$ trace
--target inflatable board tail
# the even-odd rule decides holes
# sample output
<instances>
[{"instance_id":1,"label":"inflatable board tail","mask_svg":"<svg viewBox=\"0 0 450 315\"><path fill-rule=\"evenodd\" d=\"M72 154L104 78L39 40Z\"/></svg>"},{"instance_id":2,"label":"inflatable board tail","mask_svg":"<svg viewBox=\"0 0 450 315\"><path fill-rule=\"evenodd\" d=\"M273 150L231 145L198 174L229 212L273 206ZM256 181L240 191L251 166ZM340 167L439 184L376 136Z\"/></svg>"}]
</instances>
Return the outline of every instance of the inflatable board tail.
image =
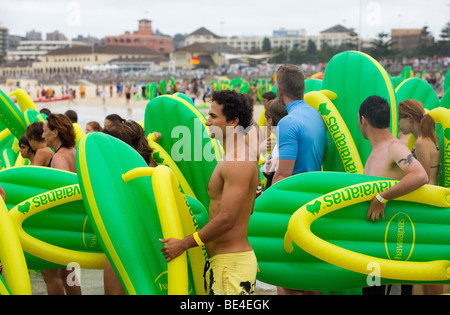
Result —
<instances>
[{"instance_id":1,"label":"inflatable board tail","mask_svg":"<svg viewBox=\"0 0 450 315\"><path fill-rule=\"evenodd\" d=\"M11 219L4 201L0 197L0 257L3 267L4 279L0 283L0 294L3 295L11 294L18 295L31 295L31 285L27 266L20 241L13 223Z\"/></svg>"},{"instance_id":2,"label":"inflatable board tail","mask_svg":"<svg viewBox=\"0 0 450 315\"><path fill-rule=\"evenodd\" d=\"M205 125L206 120L202 113L194 106L187 101L175 96L165 95L157 98L148 103L145 113L145 129L147 134L156 131L160 133L162 137L159 143L175 162L199 201L207 208L209 207L209 197L207 193L207 186L212 173L222 153L220 143L216 140L211 140L209 133L209 128Z\"/></svg>"},{"instance_id":3,"label":"inflatable board tail","mask_svg":"<svg viewBox=\"0 0 450 315\"><path fill-rule=\"evenodd\" d=\"M424 262L450 260L450 247L445 240L450 236L450 213L448 189L436 186L426 186L427 191L421 190L410 196L414 202L403 200L394 200L389 202L385 211L386 221L369 222L366 218L369 205L368 201L358 202L367 196L380 192L392 185L391 181L365 175L346 173L316 172L292 176L272 186L256 200L254 210L249 226L249 239L257 257L260 270L257 277L260 281L274 285L295 289L319 291L335 291L366 287L368 275L337 266L313 255L295 244L292 253L288 254L284 251L286 231L296 228L297 224L288 225L292 217L298 209L308 205L308 211L314 218L326 208L335 205L348 205L340 210L329 213L318 218L311 225L311 230L315 237L340 248L368 256L395 261ZM381 274L380 284L404 283L406 281L386 278ZM416 280L411 283L435 283L437 282ZM380 180L384 184L372 184ZM440 280L439 283L446 283L450 281ZM351 201L352 205L345 203Z\"/></svg>"},{"instance_id":4,"label":"inflatable board tail","mask_svg":"<svg viewBox=\"0 0 450 315\"><path fill-rule=\"evenodd\" d=\"M189 203L186 197L180 190L178 180L169 167L159 166L155 168L141 168L135 169L123 175L124 182L127 182L133 179L144 176L151 176L155 197L164 238L176 238L181 239L198 231L199 226L193 213L190 213ZM186 294L188 286L187 267L186 255L184 254L168 264L168 280L169 294ZM203 283L203 270L206 260L206 253L204 247L197 247L188 250L188 254L193 272L195 287L195 291L197 295L201 295L206 294Z\"/></svg>"},{"instance_id":5,"label":"inflatable board tail","mask_svg":"<svg viewBox=\"0 0 450 315\"><path fill-rule=\"evenodd\" d=\"M372 271L368 266L378 266L383 278L406 281L448 281L450 277L450 260L444 260L425 262L412 262L383 259L357 253L329 243L312 234L311 225L314 221L327 214L340 209L351 206L357 203L372 200L379 191L373 188L369 193L362 194L359 198L350 198L337 204L326 205L332 196L345 194L354 190L360 191L362 187L389 187L395 185L396 181L378 181L349 186L340 190L331 192L306 204L295 213L290 220L285 239L285 250L289 253L293 252L292 241L309 253L322 260L342 268L356 272L369 275ZM450 190L434 186L429 186L425 188L403 197L402 200L413 202L420 200L426 203L428 194L434 192L436 204L449 208L450 204Z\"/></svg>"},{"instance_id":6,"label":"inflatable board tail","mask_svg":"<svg viewBox=\"0 0 450 315\"><path fill-rule=\"evenodd\" d=\"M431 110L439 106L440 102L438 97L432 86L422 79L418 78L411 78L404 81L397 87L395 91L396 95L396 99L397 105L401 102L405 100L412 99L419 101L423 104L425 109Z\"/></svg>"},{"instance_id":7,"label":"inflatable board tail","mask_svg":"<svg viewBox=\"0 0 450 315\"><path fill-rule=\"evenodd\" d=\"M16 100L22 113L29 109L32 109L38 112L39 111L38 109L31 98L28 94L27 92L22 89L17 89L17 90L8 94L9 99L10 98L15 95L16 99Z\"/></svg>"},{"instance_id":8,"label":"inflatable board tail","mask_svg":"<svg viewBox=\"0 0 450 315\"><path fill-rule=\"evenodd\" d=\"M363 137L358 124L357 114L362 103L370 96L377 95L386 99L391 106L391 132L396 138L398 133L398 116L394 90L389 75L385 70L378 62L368 55L360 52L352 51L348 51L335 55L328 64L323 78L322 89L331 91L337 94L337 98L333 103L346 124L352 136L359 153L363 166L370 154L371 148L370 143ZM329 139L328 154L323 166L324 171L345 171L340 159L336 146Z\"/></svg>"},{"instance_id":9,"label":"inflatable board tail","mask_svg":"<svg viewBox=\"0 0 450 315\"><path fill-rule=\"evenodd\" d=\"M20 137L24 135L26 130L26 124L25 119L23 113L19 109L4 92L0 90L0 119L16 138L20 139Z\"/></svg>"},{"instance_id":10,"label":"inflatable board tail","mask_svg":"<svg viewBox=\"0 0 450 315\"><path fill-rule=\"evenodd\" d=\"M179 190L180 185L168 167L164 166L150 177L144 176L129 177L129 172L136 169L146 169L152 172L140 155L132 148L120 140L101 133L94 133L81 138L77 152L77 167L81 190L88 214L94 224L94 228L102 246L128 294L186 294L195 292L192 279L192 272L188 273L188 286L186 286L186 263L182 258L168 270L168 266L160 250L163 245L158 239L163 239L167 228L176 227L177 237L180 232L180 224L175 222L178 214L174 213L176 207L188 207L187 198ZM173 278L174 267L180 279ZM166 211L164 217L160 217L158 211ZM128 174L125 182L122 176ZM163 203L167 203L167 208L162 207ZM166 216L169 211L172 218ZM193 216L189 220L193 225ZM155 174L158 180L153 180ZM169 285L169 271L171 280Z\"/></svg>"},{"instance_id":11,"label":"inflatable board tail","mask_svg":"<svg viewBox=\"0 0 450 315\"><path fill-rule=\"evenodd\" d=\"M328 129L330 137L333 141L339 153L345 172L362 174L365 171L359 153L348 128L341 116L334 105L331 99L336 99L336 94L330 91L324 91L318 92L314 91L306 94L305 99L306 103L317 110L322 117Z\"/></svg>"},{"instance_id":12,"label":"inflatable board tail","mask_svg":"<svg viewBox=\"0 0 450 315\"><path fill-rule=\"evenodd\" d=\"M87 215L82 201L74 199L79 198L79 189L60 189L74 186L77 182L76 174L51 168L31 166L17 166L0 171L0 184L6 192L6 204L16 228L25 238L25 242L37 243L44 251L35 253L37 257L25 251L25 257L29 269L45 269L62 268L61 261L54 259L59 255L66 253L67 257L67 250L75 251L73 260L78 256L77 252L94 254L102 252L90 223L87 219ZM57 201L64 200L65 204L57 205ZM49 262L45 259L52 257ZM57 264L50 262L54 260ZM13 215L18 217L13 219ZM44 206L48 207L45 211Z\"/></svg>"},{"instance_id":13,"label":"inflatable board tail","mask_svg":"<svg viewBox=\"0 0 450 315\"><path fill-rule=\"evenodd\" d=\"M9 211L18 233L24 251L33 256L59 266L67 266L73 262L77 262L83 269L103 269L105 257L98 245L97 239L92 230L90 222L88 222L79 185L77 184L56 189L33 197L19 204ZM52 214L39 218L37 214L50 209L55 209ZM52 270L51 266L28 266L32 269L41 269L48 268ZM28 230L23 226L26 219L33 221L28 224ZM28 232L33 232L38 237L31 236ZM29 219L36 214L37 219ZM58 242L61 246L53 245Z\"/></svg>"}]
</instances>

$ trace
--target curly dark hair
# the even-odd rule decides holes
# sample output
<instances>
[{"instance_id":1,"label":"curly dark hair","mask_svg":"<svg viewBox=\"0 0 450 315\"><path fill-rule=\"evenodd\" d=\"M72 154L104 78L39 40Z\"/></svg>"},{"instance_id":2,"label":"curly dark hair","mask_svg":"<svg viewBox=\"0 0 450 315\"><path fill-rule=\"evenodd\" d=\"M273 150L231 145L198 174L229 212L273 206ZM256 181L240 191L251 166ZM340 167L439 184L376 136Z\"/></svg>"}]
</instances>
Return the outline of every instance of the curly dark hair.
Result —
<instances>
[{"instance_id":1,"label":"curly dark hair","mask_svg":"<svg viewBox=\"0 0 450 315\"><path fill-rule=\"evenodd\" d=\"M247 99L244 94L229 90L225 90L221 91L217 91L213 92L212 101L222 106L222 112L228 122L232 121L233 119L238 118L239 120L239 125L245 129L250 126L253 118L253 109L251 105Z\"/></svg>"},{"instance_id":2,"label":"curly dark hair","mask_svg":"<svg viewBox=\"0 0 450 315\"><path fill-rule=\"evenodd\" d=\"M76 144L75 139L75 133L72 122L66 115L62 114L50 114L47 118L47 125L50 130L58 130L58 136L62 142L62 146L68 148L75 147Z\"/></svg>"}]
</instances>

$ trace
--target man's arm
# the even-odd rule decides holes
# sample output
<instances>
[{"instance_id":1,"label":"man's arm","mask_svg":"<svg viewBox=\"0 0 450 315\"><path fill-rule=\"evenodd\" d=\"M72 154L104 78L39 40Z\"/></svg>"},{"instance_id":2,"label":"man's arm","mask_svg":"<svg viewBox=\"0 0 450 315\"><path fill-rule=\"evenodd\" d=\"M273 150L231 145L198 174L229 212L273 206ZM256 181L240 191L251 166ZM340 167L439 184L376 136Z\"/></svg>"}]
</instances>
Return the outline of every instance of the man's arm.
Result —
<instances>
[{"instance_id":1,"label":"man's arm","mask_svg":"<svg viewBox=\"0 0 450 315\"><path fill-rule=\"evenodd\" d=\"M226 162L227 164L222 171L222 177L224 181L219 213L202 228L198 233L199 238L206 244L217 239L235 227L237 221L244 202L247 198L250 181L253 175L254 169L254 162ZM166 245L160 250L163 252L167 262L181 255L185 251L191 248L198 246L192 234L191 235L182 240L174 239L169 239L159 240Z\"/></svg>"},{"instance_id":2,"label":"man's arm","mask_svg":"<svg viewBox=\"0 0 450 315\"><path fill-rule=\"evenodd\" d=\"M297 158L298 146L298 138L299 136L294 128L292 128L293 124L288 116L280 121L278 125L277 132L277 138L279 153L279 160L277 169L275 172L272 184L274 184L292 175L294 170L295 164Z\"/></svg>"},{"instance_id":3,"label":"man's arm","mask_svg":"<svg viewBox=\"0 0 450 315\"><path fill-rule=\"evenodd\" d=\"M392 144L390 150L390 158L395 161L397 164L406 174L398 183L387 190L380 193L381 197L387 200L395 199L407 194L419 188L428 182L428 177L426 172L422 165L413 156L406 146L396 144ZM386 205L382 203L375 197L371 202L367 216L367 220L378 221L381 214L383 221L385 218L384 210Z\"/></svg>"},{"instance_id":4,"label":"man's arm","mask_svg":"<svg viewBox=\"0 0 450 315\"><path fill-rule=\"evenodd\" d=\"M291 176L293 172L295 164L296 161L294 160L280 159L278 163L278 167L275 173L272 183L272 185L279 181Z\"/></svg>"}]
</instances>

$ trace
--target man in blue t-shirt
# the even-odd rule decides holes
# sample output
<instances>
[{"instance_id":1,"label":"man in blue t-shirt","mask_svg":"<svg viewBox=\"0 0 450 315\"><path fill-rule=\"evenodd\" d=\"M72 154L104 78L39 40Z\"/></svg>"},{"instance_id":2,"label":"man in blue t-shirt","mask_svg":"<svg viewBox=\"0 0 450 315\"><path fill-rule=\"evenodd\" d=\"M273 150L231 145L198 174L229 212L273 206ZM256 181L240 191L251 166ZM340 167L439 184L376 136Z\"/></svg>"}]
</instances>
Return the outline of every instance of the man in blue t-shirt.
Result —
<instances>
[{"instance_id":1,"label":"man in blue t-shirt","mask_svg":"<svg viewBox=\"0 0 450 315\"><path fill-rule=\"evenodd\" d=\"M303 72L297 67L293 65L282 65L277 72L277 91L278 97L284 104L288 113L278 124L277 137L277 142L279 146L279 162L277 170L274 176L273 183L277 182L290 176L306 172L321 171L321 166L325 156L328 142L327 137L327 130L321 116L317 110L310 106L303 100L305 89L305 81Z\"/></svg>"}]
</instances>

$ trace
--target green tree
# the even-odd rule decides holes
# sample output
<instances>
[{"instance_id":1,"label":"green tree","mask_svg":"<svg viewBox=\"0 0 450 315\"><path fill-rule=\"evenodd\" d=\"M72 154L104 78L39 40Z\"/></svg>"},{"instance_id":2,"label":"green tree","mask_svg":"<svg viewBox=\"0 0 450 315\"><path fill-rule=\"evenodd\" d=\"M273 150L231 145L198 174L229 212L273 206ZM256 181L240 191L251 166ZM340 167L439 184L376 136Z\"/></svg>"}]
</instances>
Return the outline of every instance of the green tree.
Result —
<instances>
[{"instance_id":1,"label":"green tree","mask_svg":"<svg viewBox=\"0 0 450 315\"><path fill-rule=\"evenodd\" d=\"M392 54L392 42L390 38L389 40L389 34L387 33L382 32L377 35L377 39L373 40L371 43L371 49L370 47L369 52L375 59L379 59L378 60L383 58L388 57Z\"/></svg>"},{"instance_id":2,"label":"green tree","mask_svg":"<svg viewBox=\"0 0 450 315\"><path fill-rule=\"evenodd\" d=\"M328 43L324 42L321 47L321 49L319 53L319 62L327 62L334 56L335 52L334 50Z\"/></svg>"},{"instance_id":3,"label":"green tree","mask_svg":"<svg viewBox=\"0 0 450 315\"><path fill-rule=\"evenodd\" d=\"M310 39L309 39L307 44L306 55L306 61L310 63L317 63L319 58L318 57L318 52L316 44Z\"/></svg>"},{"instance_id":4,"label":"green tree","mask_svg":"<svg viewBox=\"0 0 450 315\"><path fill-rule=\"evenodd\" d=\"M269 39L270 38L265 37L263 40L262 49L263 51L268 53L271 52L272 48L271 47L271 43Z\"/></svg>"},{"instance_id":5,"label":"green tree","mask_svg":"<svg viewBox=\"0 0 450 315\"><path fill-rule=\"evenodd\" d=\"M428 29L428 26L424 26L422 29L420 37L418 46L416 52L416 54L422 57L424 57L431 56L435 54L435 49L436 45L435 45L433 36L431 34Z\"/></svg>"},{"instance_id":6,"label":"green tree","mask_svg":"<svg viewBox=\"0 0 450 315\"><path fill-rule=\"evenodd\" d=\"M450 22L448 23L447 23L445 27L441 30L440 39L436 44L436 54L440 55L441 56L446 56L449 54L450 50Z\"/></svg>"}]
</instances>

